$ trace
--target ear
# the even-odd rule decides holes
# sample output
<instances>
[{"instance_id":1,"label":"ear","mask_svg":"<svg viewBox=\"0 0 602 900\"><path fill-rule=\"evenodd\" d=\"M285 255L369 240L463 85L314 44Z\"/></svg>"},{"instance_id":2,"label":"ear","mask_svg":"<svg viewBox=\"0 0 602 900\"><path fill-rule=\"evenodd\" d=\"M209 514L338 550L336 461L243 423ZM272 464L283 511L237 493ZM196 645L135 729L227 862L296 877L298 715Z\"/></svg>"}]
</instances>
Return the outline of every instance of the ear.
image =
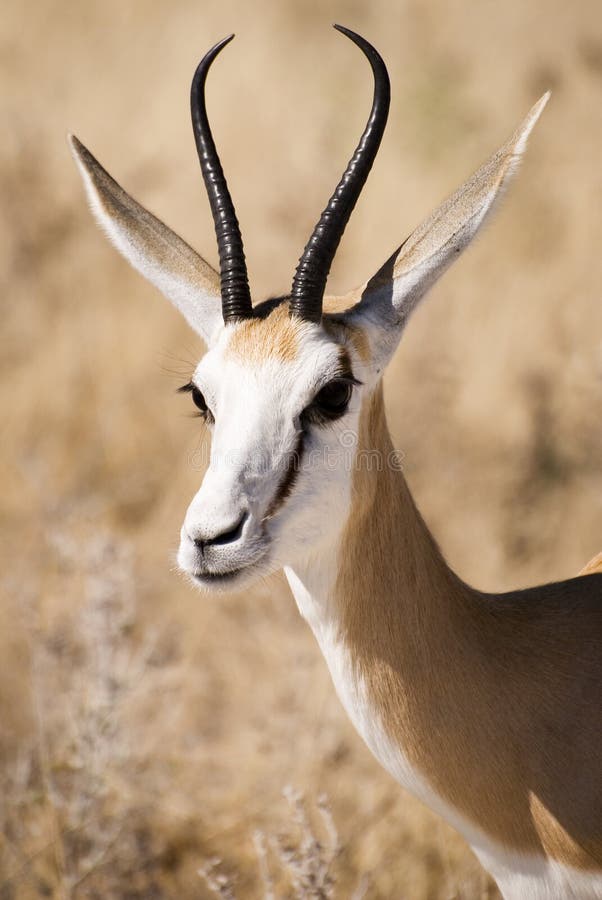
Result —
<instances>
[{"instance_id":1,"label":"ear","mask_svg":"<svg viewBox=\"0 0 602 900\"><path fill-rule=\"evenodd\" d=\"M222 320L220 282L219 274L184 241L125 192L74 135L68 138L71 149L84 183L91 208L97 220L111 241L127 260L167 297L181 312L189 324L208 344L213 333Z\"/></svg>"},{"instance_id":2,"label":"ear","mask_svg":"<svg viewBox=\"0 0 602 900\"><path fill-rule=\"evenodd\" d=\"M359 302L337 317L352 326L364 327L371 333L375 362L385 362L393 351L409 316L425 293L468 245L477 233L492 210L517 166L531 132L550 96L548 92L535 104L526 118L508 141L466 182L411 234L364 287L348 296L350 301L360 295Z\"/></svg>"}]
</instances>

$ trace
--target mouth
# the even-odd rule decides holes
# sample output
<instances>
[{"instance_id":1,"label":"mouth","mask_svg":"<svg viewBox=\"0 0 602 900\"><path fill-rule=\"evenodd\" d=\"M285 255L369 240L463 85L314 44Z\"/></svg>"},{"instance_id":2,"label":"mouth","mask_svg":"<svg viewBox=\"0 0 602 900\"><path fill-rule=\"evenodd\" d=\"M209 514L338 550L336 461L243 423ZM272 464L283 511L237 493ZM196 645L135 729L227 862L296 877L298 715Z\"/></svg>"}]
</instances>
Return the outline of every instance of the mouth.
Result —
<instances>
[{"instance_id":1,"label":"mouth","mask_svg":"<svg viewBox=\"0 0 602 900\"><path fill-rule=\"evenodd\" d=\"M195 573L186 573L193 582L198 585L204 587L215 587L228 585L238 580L241 574L249 570L252 566L245 566L219 573L208 572L204 573L199 572Z\"/></svg>"},{"instance_id":2,"label":"mouth","mask_svg":"<svg viewBox=\"0 0 602 900\"><path fill-rule=\"evenodd\" d=\"M194 586L206 593L215 593L238 590L249 585L260 578L268 576L278 568L274 563L272 551L273 538L265 527L265 523L261 522L252 529L247 529L247 534L238 535L236 540L223 545L215 542L199 549L190 538L185 528L182 528L180 545L177 556L178 568Z\"/></svg>"},{"instance_id":3,"label":"mouth","mask_svg":"<svg viewBox=\"0 0 602 900\"><path fill-rule=\"evenodd\" d=\"M260 557L242 565L226 569L218 572L193 570L182 567L182 570L196 587L208 592L214 591L216 592L236 589L256 579L260 574L264 576L272 571L267 559L268 555L267 549Z\"/></svg>"}]
</instances>

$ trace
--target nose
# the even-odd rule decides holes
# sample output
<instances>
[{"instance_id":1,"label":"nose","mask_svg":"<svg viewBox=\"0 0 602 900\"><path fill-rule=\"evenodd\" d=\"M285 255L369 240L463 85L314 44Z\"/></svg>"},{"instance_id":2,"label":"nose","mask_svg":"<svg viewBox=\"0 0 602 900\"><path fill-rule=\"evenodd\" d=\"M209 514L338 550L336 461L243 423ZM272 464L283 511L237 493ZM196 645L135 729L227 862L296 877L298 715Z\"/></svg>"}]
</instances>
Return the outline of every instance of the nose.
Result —
<instances>
[{"instance_id":1,"label":"nose","mask_svg":"<svg viewBox=\"0 0 602 900\"><path fill-rule=\"evenodd\" d=\"M192 539L197 548L202 551L207 547L227 545L234 542L240 538L245 524L248 518L248 512L245 511L233 527L227 529L216 534L199 536Z\"/></svg>"}]
</instances>

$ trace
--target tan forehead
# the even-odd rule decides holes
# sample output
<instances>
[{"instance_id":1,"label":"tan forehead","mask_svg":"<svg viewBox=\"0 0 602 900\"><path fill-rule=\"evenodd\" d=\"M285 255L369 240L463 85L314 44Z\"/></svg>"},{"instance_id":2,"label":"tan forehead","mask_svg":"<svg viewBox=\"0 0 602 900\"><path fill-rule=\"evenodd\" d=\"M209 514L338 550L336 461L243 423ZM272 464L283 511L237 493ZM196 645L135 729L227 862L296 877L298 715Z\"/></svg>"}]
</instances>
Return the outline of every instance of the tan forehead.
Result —
<instances>
[{"instance_id":1,"label":"tan forehead","mask_svg":"<svg viewBox=\"0 0 602 900\"><path fill-rule=\"evenodd\" d=\"M310 331L311 325L299 319L290 317L288 313L288 303L280 303L267 317L249 319L238 324L229 341L226 352L227 357L258 364L270 359L288 362L294 361L299 355L304 335ZM328 334L338 342L350 342L363 362L368 362L370 356L367 336L358 328L336 326L325 317L323 324ZM338 312L333 306L329 298L325 298L325 312Z\"/></svg>"},{"instance_id":2,"label":"tan forehead","mask_svg":"<svg viewBox=\"0 0 602 900\"><path fill-rule=\"evenodd\" d=\"M228 344L226 355L248 363L260 363L269 359L275 359L283 361L292 361L297 358L303 332L307 330L307 324L301 320L288 316L288 304L281 303L266 318L254 318L243 321L238 324Z\"/></svg>"}]
</instances>

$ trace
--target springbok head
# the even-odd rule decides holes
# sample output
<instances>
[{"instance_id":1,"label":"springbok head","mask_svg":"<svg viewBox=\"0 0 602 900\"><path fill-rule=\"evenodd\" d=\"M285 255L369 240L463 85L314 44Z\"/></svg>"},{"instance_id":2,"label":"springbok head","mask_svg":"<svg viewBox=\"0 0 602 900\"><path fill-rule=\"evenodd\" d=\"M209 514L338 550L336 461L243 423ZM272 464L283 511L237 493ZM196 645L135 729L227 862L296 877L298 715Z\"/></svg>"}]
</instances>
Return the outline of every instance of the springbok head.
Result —
<instances>
[{"instance_id":1,"label":"springbok head","mask_svg":"<svg viewBox=\"0 0 602 900\"><path fill-rule=\"evenodd\" d=\"M200 587L213 588L240 586L248 578L280 568L334 538L346 516L361 406L380 380L412 310L434 282L474 237L513 171L548 95L538 102L509 141L415 231L363 287L340 298L324 298L326 282L337 247L376 156L388 116L390 93L388 73L380 55L366 40L346 28L335 26L363 51L375 77L371 114L354 154L305 247L294 276L290 295L252 305L240 230L205 111L205 82L210 65L232 37L215 45L200 62L192 82L191 105L194 136L216 230L220 264L220 275L179 237L128 195L74 136L69 139L95 216L119 251L177 307L208 348L185 390L213 432L209 467L184 519L178 560L181 567Z\"/></svg>"}]
</instances>

